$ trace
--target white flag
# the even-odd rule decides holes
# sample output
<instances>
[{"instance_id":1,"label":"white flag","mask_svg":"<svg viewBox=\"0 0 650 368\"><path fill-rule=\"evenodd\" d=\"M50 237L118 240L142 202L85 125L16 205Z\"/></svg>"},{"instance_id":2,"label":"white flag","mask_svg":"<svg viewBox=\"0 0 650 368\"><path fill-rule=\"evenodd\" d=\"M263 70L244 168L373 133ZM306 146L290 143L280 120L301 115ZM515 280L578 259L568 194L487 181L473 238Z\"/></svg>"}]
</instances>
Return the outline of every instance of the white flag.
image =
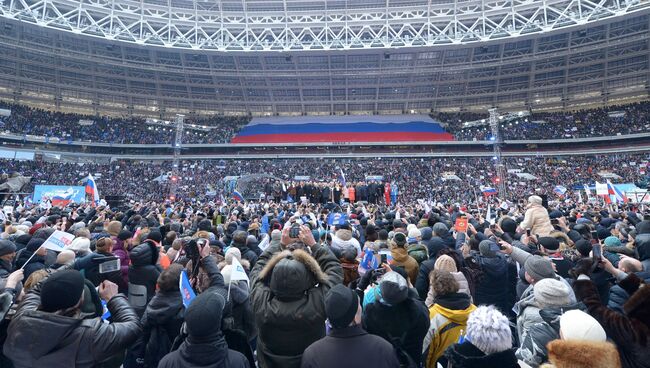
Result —
<instances>
[{"instance_id":1,"label":"white flag","mask_svg":"<svg viewBox=\"0 0 650 368\"><path fill-rule=\"evenodd\" d=\"M231 283L234 281L244 280L248 282L249 282L249 278L240 262L236 259L238 258L233 257L232 260L232 266L230 279Z\"/></svg>"}]
</instances>

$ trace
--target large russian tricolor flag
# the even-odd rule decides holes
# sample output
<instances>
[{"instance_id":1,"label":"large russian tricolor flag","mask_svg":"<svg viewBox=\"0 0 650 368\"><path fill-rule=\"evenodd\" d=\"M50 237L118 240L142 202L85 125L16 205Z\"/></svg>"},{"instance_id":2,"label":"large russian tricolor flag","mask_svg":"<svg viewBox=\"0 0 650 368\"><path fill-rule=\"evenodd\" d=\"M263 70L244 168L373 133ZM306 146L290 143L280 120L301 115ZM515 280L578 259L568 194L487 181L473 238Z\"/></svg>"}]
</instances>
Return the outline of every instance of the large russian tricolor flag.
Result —
<instances>
[{"instance_id":1,"label":"large russian tricolor flag","mask_svg":"<svg viewBox=\"0 0 650 368\"><path fill-rule=\"evenodd\" d=\"M239 132L237 136L232 139L232 143L299 143L322 142L395 142L418 141L450 141L454 140L452 135L448 133L435 121L426 115L347 115L345 116L312 116L255 118Z\"/></svg>"}]
</instances>

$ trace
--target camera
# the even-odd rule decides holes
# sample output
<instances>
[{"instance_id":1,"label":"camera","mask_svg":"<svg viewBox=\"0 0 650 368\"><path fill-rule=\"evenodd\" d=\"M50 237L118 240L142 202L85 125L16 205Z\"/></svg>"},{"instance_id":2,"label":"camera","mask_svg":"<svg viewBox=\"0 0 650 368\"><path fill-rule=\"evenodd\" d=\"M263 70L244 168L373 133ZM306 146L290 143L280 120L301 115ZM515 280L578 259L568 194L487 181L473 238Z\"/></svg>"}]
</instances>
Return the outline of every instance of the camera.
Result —
<instances>
[{"instance_id":1,"label":"camera","mask_svg":"<svg viewBox=\"0 0 650 368\"><path fill-rule=\"evenodd\" d=\"M300 232L300 225L296 223L295 223L291 226L290 230L289 235L290 238L299 238Z\"/></svg>"}]
</instances>

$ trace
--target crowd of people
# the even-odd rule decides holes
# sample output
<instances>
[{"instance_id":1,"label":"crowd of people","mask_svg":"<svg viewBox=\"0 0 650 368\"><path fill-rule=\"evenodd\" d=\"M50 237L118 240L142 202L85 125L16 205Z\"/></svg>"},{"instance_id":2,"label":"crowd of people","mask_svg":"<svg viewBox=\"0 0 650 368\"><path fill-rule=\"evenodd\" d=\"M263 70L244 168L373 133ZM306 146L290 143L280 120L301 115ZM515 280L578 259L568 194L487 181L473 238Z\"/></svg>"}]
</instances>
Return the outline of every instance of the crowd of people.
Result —
<instances>
[{"instance_id":1,"label":"crowd of people","mask_svg":"<svg viewBox=\"0 0 650 368\"><path fill-rule=\"evenodd\" d=\"M503 139L510 140L564 139L611 136L650 132L650 103L644 102L619 106L614 106L569 112L533 113L529 116L500 121L500 132ZM487 114L465 113L458 113L454 114L446 113L438 116L447 126L447 130L454 135L456 140L464 141L481 140L490 140L493 134L487 122L488 118ZM480 126L466 127L465 122L480 122Z\"/></svg>"},{"instance_id":2,"label":"crowd of people","mask_svg":"<svg viewBox=\"0 0 650 368\"><path fill-rule=\"evenodd\" d=\"M158 144L171 143L175 140L176 129L174 124L148 124L145 119L136 117L100 117L50 111L17 104L0 102L0 108L11 110L11 116L0 116L0 131L21 135L45 136L63 141L87 141L111 143L140 144ZM508 140L565 139L641 133L650 131L650 102L568 112L536 112L529 116L501 122L501 136ZM235 117L220 116L201 118L186 118L183 139L184 143L227 143L252 119L248 116ZM436 119L443 123L458 141L489 140L493 134L487 123L488 114L465 113L443 113L431 114ZM467 127L463 124L469 121L486 121L478 126ZM79 125L80 119L92 122L88 125Z\"/></svg>"},{"instance_id":3,"label":"crowd of people","mask_svg":"<svg viewBox=\"0 0 650 368\"><path fill-rule=\"evenodd\" d=\"M101 194L111 196L119 195L134 200L155 200L170 193L171 178L176 177L176 197L212 200L228 197L235 187L229 189L223 179L230 177L246 177L250 175L265 174L280 182L275 188L286 201L288 193L297 203L304 193L289 193L294 188L309 185L328 190L327 198L334 193L337 185L342 186L341 175L345 176L348 199L351 186L359 193L364 191L358 188L375 180L382 193L373 197L381 198L386 183L398 188L400 199L406 202L414 202L418 199L437 202L457 202L481 196L480 186L498 187L496 170L492 158L440 158L426 159L404 158L356 159L331 161L312 159L203 160L181 161L174 176L172 162L139 162L126 161L107 164L88 164L36 161L0 160L2 171L8 175L14 172L32 178L30 186L24 191L31 192L36 184L65 185L76 185L90 173L94 176ZM567 197L578 199L572 188L607 181L603 175L614 174L621 178L610 179L615 183L634 183L645 189L648 184L648 156L644 154L623 154L619 155L571 156L561 158L533 157L505 159L506 169L510 171L505 179L507 192L502 198L514 200L532 192L553 196L554 187L561 185L569 189ZM276 197L263 181L239 191L247 198L259 198L262 193L269 198ZM535 179L519 177L523 174L531 174ZM345 197L343 188L339 188L341 197Z\"/></svg>"},{"instance_id":4,"label":"crowd of people","mask_svg":"<svg viewBox=\"0 0 650 368\"><path fill-rule=\"evenodd\" d=\"M634 203L611 206L550 200L547 205L537 194L519 198L517 206L503 207L488 214L469 195L457 203L396 200L398 204L384 204L378 196L340 204L328 199L288 203L280 198L258 201L165 201L160 194L156 201L141 200L115 207L88 204L44 208L38 204L16 203L11 209L3 208L0 229L0 322L1 363L2 367L305 367L483 367L487 368L556 367L622 368L647 367L650 361L650 252L650 212ZM277 196L269 182L271 197Z\"/></svg>"},{"instance_id":5,"label":"crowd of people","mask_svg":"<svg viewBox=\"0 0 650 368\"><path fill-rule=\"evenodd\" d=\"M107 143L132 144L171 144L176 139L176 127L173 121L167 124L157 121L153 123L147 123L146 119L135 117L119 117L93 116L71 113L64 113L29 107L24 105L9 103L0 101L0 109L12 110L10 116L0 116L0 132L7 132L22 136L31 135L58 139L63 142L76 141L87 141ZM227 143L245 125L249 122L250 117L222 116L215 116L200 118L186 118L184 122L184 133L182 139L183 143ZM90 123L80 125L80 119Z\"/></svg>"}]
</instances>

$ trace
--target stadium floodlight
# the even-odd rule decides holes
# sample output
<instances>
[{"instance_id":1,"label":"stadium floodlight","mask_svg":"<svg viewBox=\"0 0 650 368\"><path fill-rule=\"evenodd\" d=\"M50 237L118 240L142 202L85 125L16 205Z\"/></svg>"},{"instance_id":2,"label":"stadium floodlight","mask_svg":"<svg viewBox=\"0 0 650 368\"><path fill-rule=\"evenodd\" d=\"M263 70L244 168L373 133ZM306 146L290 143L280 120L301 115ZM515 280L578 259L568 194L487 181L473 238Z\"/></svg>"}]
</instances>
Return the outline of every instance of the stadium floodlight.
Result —
<instances>
[{"instance_id":1,"label":"stadium floodlight","mask_svg":"<svg viewBox=\"0 0 650 368\"><path fill-rule=\"evenodd\" d=\"M449 2L418 2L406 6L389 2L384 6L370 6L365 2L346 1L344 6L332 1L314 2L306 12L302 3L286 0L242 1L242 7L234 7L221 1L194 0L189 8L186 2L157 2L126 0L84 1L54 0L12 0L10 6L0 6L0 16L76 33L141 44L199 50L236 51L266 51L335 50L412 47L474 43L548 32L614 17L623 18L650 7L649 1L605 1L595 2L588 0L560 1L536 1L522 0L512 0L507 7L500 2L473 0L463 2L463 6L450 6Z\"/></svg>"}]
</instances>

